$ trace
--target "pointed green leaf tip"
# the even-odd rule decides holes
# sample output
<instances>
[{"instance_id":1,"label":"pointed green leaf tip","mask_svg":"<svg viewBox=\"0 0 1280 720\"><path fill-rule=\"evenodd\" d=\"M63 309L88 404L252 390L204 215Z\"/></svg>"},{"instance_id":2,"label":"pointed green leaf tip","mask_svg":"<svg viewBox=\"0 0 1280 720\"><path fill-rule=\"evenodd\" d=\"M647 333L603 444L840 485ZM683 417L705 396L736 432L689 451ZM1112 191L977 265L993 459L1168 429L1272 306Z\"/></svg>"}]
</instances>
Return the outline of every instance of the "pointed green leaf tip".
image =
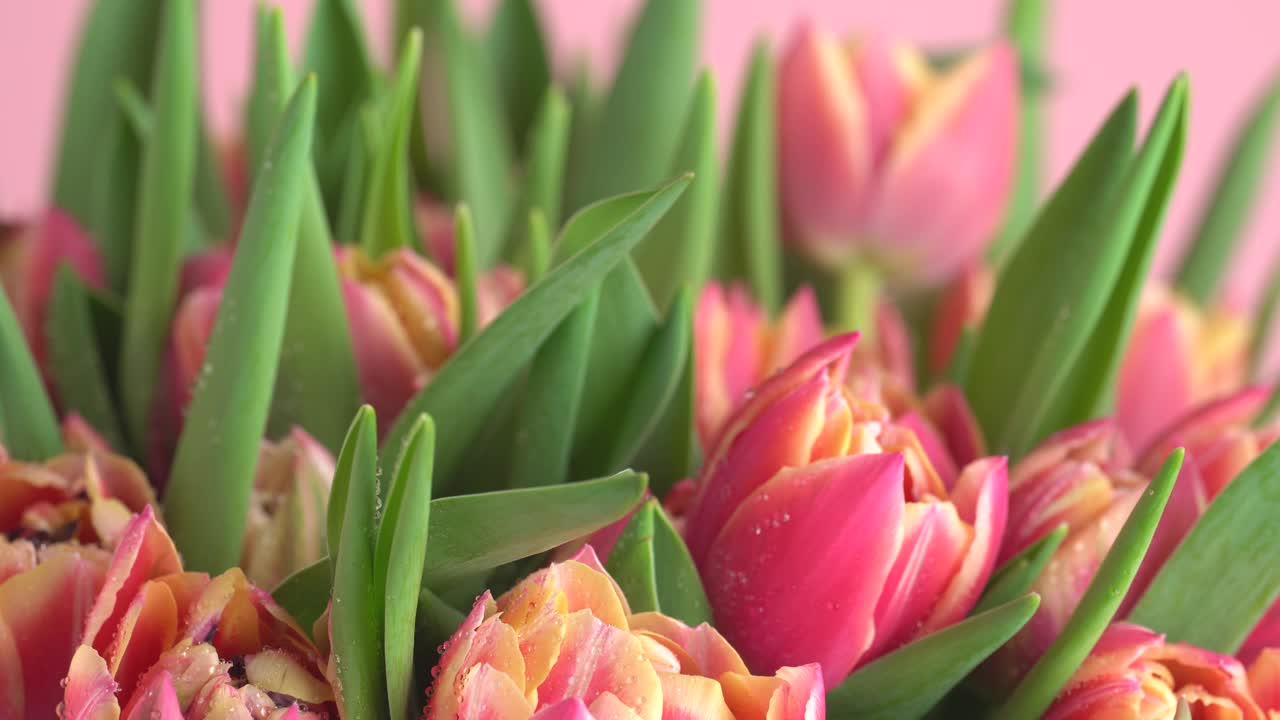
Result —
<instances>
[{"instance_id":1,"label":"pointed green leaf tip","mask_svg":"<svg viewBox=\"0 0 1280 720\"><path fill-rule=\"evenodd\" d=\"M57 419L34 360L31 355L20 325L6 293L0 288L0 439L9 453L17 459L42 460L56 455L62 448Z\"/></svg>"},{"instance_id":2,"label":"pointed green leaf tip","mask_svg":"<svg viewBox=\"0 0 1280 720\"><path fill-rule=\"evenodd\" d=\"M373 161L364 207L364 215L361 230L361 243L369 257L375 258L388 251L412 245L415 237L412 222L412 193L410 171L408 162L410 133L416 105L418 86L417 80L422 52L422 32L415 28L407 36L402 48L390 94L382 100L380 143Z\"/></svg>"},{"instance_id":3,"label":"pointed green leaf tip","mask_svg":"<svg viewBox=\"0 0 1280 720\"><path fill-rule=\"evenodd\" d=\"M309 158L315 114L316 82L312 75L302 82L281 119L254 189L209 343L204 367L187 411L165 499L166 517L175 542L190 569L217 573L239 562L253 476L266 423L286 319L286 310L297 242L299 214L310 167Z\"/></svg>"}]
</instances>

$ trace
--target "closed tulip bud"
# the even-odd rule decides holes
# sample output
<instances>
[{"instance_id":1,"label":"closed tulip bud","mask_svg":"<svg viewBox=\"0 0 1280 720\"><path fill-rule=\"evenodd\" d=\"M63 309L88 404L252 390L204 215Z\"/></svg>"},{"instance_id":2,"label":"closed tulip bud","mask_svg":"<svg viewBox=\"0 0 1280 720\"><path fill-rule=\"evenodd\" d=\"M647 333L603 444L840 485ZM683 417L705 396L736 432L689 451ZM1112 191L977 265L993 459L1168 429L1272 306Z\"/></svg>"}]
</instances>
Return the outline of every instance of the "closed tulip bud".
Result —
<instances>
[{"instance_id":1,"label":"closed tulip bud","mask_svg":"<svg viewBox=\"0 0 1280 720\"><path fill-rule=\"evenodd\" d=\"M781 666L819 662L828 685L840 681L855 667L965 617L991 573L1005 521L1006 470L1003 458L981 459L965 467L951 488L945 486L912 430L892 422L886 407L852 396L844 381L856 336L846 335L828 340L755 389L749 400L731 417L704 466L697 498L686 519L685 537L706 586L718 627L738 649L752 671L769 673Z\"/></svg>"},{"instance_id":2,"label":"closed tulip bud","mask_svg":"<svg viewBox=\"0 0 1280 720\"><path fill-rule=\"evenodd\" d=\"M950 282L939 299L928 342L928 358L929 370L936 375L941 375L948 370L965 332L976 332L987 311L994 293L995 277L991 269L981 262L973 262L966 265Z\"/></svg>"},{"instance_id":3,"label":"closed tulip bud","mask_svg":"<svg viewBox=\"0 0 1280 720\"><path fill-rule=\"evenodd\" d=\"M184 572L173 544L148 509L131 520L85 622L82 643L75 652L65 682L62 717L182 720L220 720L224 718L337 718L334 691L323 675L320 654L293 620L265 592L252 585L238 568L211 579L205 574Z\"/></svg>"},{"instance_id":4,"label":"closed tulip bud","mask_svg":"<svg viewBox=\"0 0 1280 720\"><path fill-rule=\"evenodd\" d=\"M717 631L706 624L694 628L657 613L632 614L625 598L588 545L575 559L553 564L525 579L495 603L486 591L445 647L437 670L424 720L470 717L536 718L540 720L602 720L625 717L646 720L709 719L820 720L826 716L821 672L815 665L783 668L771 676L751 676L739 655Z\"/></svg>"},{"instance_id":5,"label":"closed tulip bud","mask_svg":"<svg viewBox=\"0 0 1280 720\"><path fill-rule=\"evenodd\" d=\"M1002 43L972 54L946 70L935 71L918 51L869 37L843 44L816 27L804 26L795 33L780 62L778 84L779 189L788 239L818 263L838 271L857 263L871 263L891 280L904 285L934 284L948 277L981 252L1002 218L1011 184L1016 135L1018 84L1014 52Z\"/></svg>"},{"instance_id":6,"label":"closed tulip bud","mask_svg":"<svg viewBox=\"0 0 1280 720\"><path fill-rule=\"evenodd\" d=\"M279 443L263 442L255 475L240 564L251 582L263 588L274 588L289 575L321 559L327 553L325 528L326 508L335 466L333 455L301 428L296 428Z\"/></svg>"},{"instance_id":7,"label":"closed tulip bud","mask_svg":"<svg viewBox=\"0 0 1280 720\"><path fill-rule=\"evenodd\" d=\"M1263 720L1266 716L1251 696L1244 668L1233 658L1182 643L1167 644L1163 636L1134 624L1116 623L1107 629L1089 656L1072 677L1044 716L1045 720L1174 720L1180 700L1186 703L1191 720L1216 720L1224 718L1243 720Z\"/></svg>"},{"instance_id":8,"label":"closed tulip bud","mask_svg":"<svg viewBox=\"0 0 1280 720\"><path fill-rule=\"evenodd\" d=\"M1250 330L1246 316L1223 309L1200 309L1171 290L1156 288L1144 295L1139 314L1117 378L1116 417L1132 447L1143 448L1171 422L1199 404L1237 389L1245 384Z\"/></svg>"}]
</instances>

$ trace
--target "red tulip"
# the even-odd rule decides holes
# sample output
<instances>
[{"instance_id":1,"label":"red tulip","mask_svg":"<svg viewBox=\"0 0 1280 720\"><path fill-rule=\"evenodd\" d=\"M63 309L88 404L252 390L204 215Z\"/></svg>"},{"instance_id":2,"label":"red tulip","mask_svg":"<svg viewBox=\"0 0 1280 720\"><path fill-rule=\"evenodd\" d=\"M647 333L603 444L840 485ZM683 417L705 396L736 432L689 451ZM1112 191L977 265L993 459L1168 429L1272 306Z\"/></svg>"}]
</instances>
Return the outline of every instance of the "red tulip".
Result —
<instances>
[{"instance_id":1,"label":"red tulip","mask_svg":"<svg viewBox=\"0 0 1280 720\"><path fill-rule=\"evenodd\" d=\"M892 423L884 407L853 397L843 382L856 337L848 334L823 343L759 387L729 421L703 468L698 496L686 519L686 540L703 577L718 625L755 672L770 672L781 666L821 662L827 684L838 682L855 667L962 618L974 604L994 565L999 538L1004 533L1006 482L1004 459L988 458L967 465L948 490L911 429Z\"/></svg>"},{"instance_id":2,"label":"red tulip","mask_svg":"<svg viewBox=\"0 0 1280 720\"><path fill-rule=\"evenodd\" d=\"M838 269L868 261L890 278L904 284L931 284L945 279L980 253L1002 218L1012 179L1016 132L1018 85L1015 55L1002 43L968 56L946 71L934 71L920 52L870 37L842 44L817 27L803 26L794 35L780 62L778 100L779 185L788 238L819 264Z\"/></svg>"}]
</instances>

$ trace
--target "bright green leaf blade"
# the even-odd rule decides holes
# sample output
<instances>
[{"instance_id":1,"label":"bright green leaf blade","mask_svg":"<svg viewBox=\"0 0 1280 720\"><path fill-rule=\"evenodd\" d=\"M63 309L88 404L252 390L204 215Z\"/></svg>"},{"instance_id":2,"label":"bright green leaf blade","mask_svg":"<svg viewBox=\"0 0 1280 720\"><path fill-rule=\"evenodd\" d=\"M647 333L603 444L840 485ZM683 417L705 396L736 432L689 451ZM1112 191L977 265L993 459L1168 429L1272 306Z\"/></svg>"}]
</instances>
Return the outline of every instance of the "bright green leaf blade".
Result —
<instances>
[{"instance_id":1,"label":"bright green leaf blade","mask_svg":"<svg viewBox=\"0 0 1280 720\"><path fill-rule=\"evenodd\" d=\"M239 562L255 464L267 419L285 326L290 279L294 263L300 209L310 169L309 158L314 120L316 83L311 77L299 87L284 114L255 187L209 343L201 379L188 406L165 499L165 514L174 540L190 569L217 573Z\"/></svg>"},{"instance_id":2,"label":"bright green leaf blade","mask_svg":"<svg viewBox=\"0 0 1280 720\"><path fill-rule=\"evenodd\" d=\"M1178 703L1176 713L1173 720L1192 720L1192 716L1189 704L1185 697L1178 697Z\"/></svg>"},{"instance_id":3,"label":"bright green leaf blade","mask_svg":"<svg viewBox=\"0 0 1280 720\"><path fill-rule=\"evenodd\" d=\"M669 208L688 183L688 178L680 178L647 195L647 200L612 225L603 234L528 290L446 363L430 384L411 399L383 442L390 453L400 446L414 417L423 413L450 420L439 428L436 463L438 487L450 477L469 442L483 426L491 410L518 373L565 316L616 266Z\"/></svg>"},{"instance_id":4,"label":"bright green leaf blade","mask_svg":"<svg viewBox=\"0 0 1280 720\"><path fill-rule=\"evenodd\" d=\"M692 90L700 33L701 0L646 0L632 27L628 43L610 93L603 108L585 160L584 172L576 177L570 191L571 208L578 208L604 197L652 185L660 181L668 170L679 139L680 127Z\"/></svg>"},{"instance_id":5,"label":"bright green leaf blade","mask_svg":"<svg viewBox=\"0 0 1280 720\"><path fill-rule=\"evenodd\" d=\"M720 223L718 273L722 280L746 279L754 297L769 312L777 312L782 302L782 265L776 167L776 107L775 68L767 46L762 41L755 48L740 102L724 184Z\"/></svg>"},{"instance_id":6,"label":"bright green leaf blade","mask_svg":"<svg viewBox=\"0 0 1280 720\"><path fill-rule=\"evenodd\" d=\"M253 81L246 107L244 139L250 172L256 173L265 158L266 151L281 111L287 102L291 91L295 85L281 8L260 6L257 13L256 25Z\"/></svg>"},{"instance_id":7,"label":"bright green leaf blade","mask_svg":"<svg viewBox=\"0 0 1280 720\"><path fill-rule=\"evenodd\" d=\"M529 228L526 246L527 250L523 265L526 274L527 284L531 285L541 280L550 268L552 255L550 231L545 215L539 210L535 209L529 215Z\"/></svg>"},{"instance_id":8,"label":"bright green leaf blade","mask_svg":"<svg viewBox=\"0 0 1280 720\"><path fill-rule=\"evenodd\" d=\"M509 136L517 151L522 150L543 97L551 83L551 71L547 48L537 13L529 0L503 0L497 7L488 30L485 46L504 108Z\"/></svg>"},{"instance_id":9,"label":"bright green leaf blade","mask_svg":"<svg viewBox=\"0 0 1280 720\"><path fill-rule=\"evenodd\" d=\"M381 659L383 647L383 588L375 588L374 546L378 464L375 423L371 413L360 413L349 437L354 446L344 449L352 458L347 479L343 519L333 579L331 622L332 648L344 701L344 717L360 720L386 717L384 666Z\"/></svg>"},{"instance_id":10,"label":"bright green leaf blade","mask_svg":"<svg viewBox=\"0 0 1280 720\"><path fill-rule=\"evenodd\" d=\"M102 354L95 325L94 302L89 290L68 266L63 265L57 273L49 302L45 331L48 343L48 359L54 386L66 411L79 413L114 449L128 448L112 394L106 362Z\"/></svg>"},{"instance_id":11,"label":"bright green leaf blade","mask_svg":"<svg viewBox=\"0 0 1280 720\"><path fill-rule=\"evenodd\" d=\"M349 149L336 222L336 240L341 243L353 243L357 241L362 219L368 178L373 171L373 164L381 138L381 131L375 106L371 102L361 107L355 116L353 138Z\"/></svg>"},{"instance_id":12,"label":"bright green leaf blade","mask_svg":"<svg viewBox=\"0 0 1280 720\"><path fill-rule=\"evenodd\" d=\"M994 452L1023 452L1037 439L1033 437L1098 320L1128 252L1128 239L1104 234L1114 223L1114 202L1131 161L1137 103L1132 92L1114 110L1041 213L1000 277L967 373L966 393Z\"/></svg>"},{"instance_id":13,"label":"bright green leaf blade","mask_svg":"<svg viewBox=\"0 0 1280 720\"><path fill-rule=\"evenodd\" d=\"M692 627L712 621L711 608L696 567L682 538L657 500L650 500L653 510L653 548L659 606L664 614L677 619Z\"/></svg>"},{"instance_id":14,"label":"bright green leaf blade","mask_svg":"<svg viewBox=\"0 0 1280 720\"><path fill-rule=\"evenodd\" d=\"M1158 573L1130 615L1131 619L1168 635L1170 642L1187 642L1222 653L1234 654L1280 592L1280 567L1272 560L1276 543L1280 541L1280 525L1275 522L1274 503L1280 496L1280 444L1273 443L1221 491Z\"/></svg>"},{"instance_id":15,"label":"bright green leaf blade","mask_svg":"<svg viewBox=\"0 0 1280 720\"><path fill-rule=\"evenodd\" d=\"M535 211L541 215L544 227L548 225L558 226L560 215L570 127L570 110L562 91L550 85L531 127L524 162L524 184L511 235L516 256L532 239L530 226L519 222L523 218L530 218Z\"/></svg>"},{"instance_id":16,"label":"bright green leaf blade","mask_svg":"<svg viewBox=\"0 0 1280 720\"><path fill-rule=\"evenodd\" d=\"M58 421L38 369L28 347L20 325L6 293L0 290L0 439L10 456L20 460L43 460L57 455L62 449Z\"/></svg>"},{"instance_id":17,"label":"bright green leaf blade","mask_svg":"<svg viewBox=\"0 0 1280 720\"><path fill-rule=\"evenodd\" d=\"M1252 109L1238 134L1217 178L1214 191L1205 203L1196 232L1178 271L1175 284L1188 297L1203 306L1215 301L1221 281L1253 207L1267 167L1272 140L1280 113L1280 74L1277 74Z\"/></svg>"},{"instance_id":18,"label":"bright green leaf blade","mask_svg":"<svg viewBox=\"0 0 1280 720\"><path fill-rule=\"evenodd\" d=\"M330 561L337 557L346 508L347 495L355 461L355 453L359 445L361 434L371 427L376 428L376 413L370 405L362 405L357 411L351 422L337 456L326 516L326 538Z\"/></svg>"},{"instance_id":19,"label":"bright green leaf blade","mask_svg":"<svg viewBox=\"0 0 1280 720\"><path fill-rule=\"evenodd\" d=\"M1169 457L1154 477L1124 524L1071 617L1057 638L1026 675L995 715L996 720L1016 720L1040 716L1089 654L1113 618L1139 569L1173 487L1183 460L1183 449L1176 449Z\"/></svg>"},{"instance_id":20,"label":"bright green leaf blade","mask_svg":"<svg viewBox=\"0 0 1280 720\"><path fill-rule=\"evenodd\" d=\"M1067 524L1062 524L1012 558L993 573L982 596L974 608L973 614L979 613L1011 601L1029 592L1034 583L1067 535L1068 529Z\"/></svg>"},{"instance_id":21,"label":"bright green leaf blade","mask_svg":"<svg viewBox=\"0 0 1280 720\"><path fill-rule=\"evenodd\" d=\"M633 612L647 612L660 610L658 597L654 550L654 503L647 502L638 509L627 524L610 553L605 568L622 590Z\"/></svg>"},{"instance_id":22,"label":"bright green leaf blade","mask_svg":"<svg viewBox=\"0 0 1280 720\"><path fill-rule=\"evenodd\" d=\"M1113 412L1115 386L1121 363L1127 348L1158 241L1163 218L1181 165L1186 133L1188 93L1187 82L1184 75L1172 84L1125 181L1124 197L1130 204L1112 214L1117 229L1114 236L1131 237L1129 254L1099 320L1041 425L1035 437L1045 437L1054 432Z\"/></svg>"},{"instance_id":23,"label":"bright green leaf blade","mask_svg":"<svg viewBox=\"0 0 1280 720\"><path fill-rule=\"evenodd\" d=\"M635 459L635 465L646 470L650 478L650 486L656 497L663 497L679 481L694 475L701 461L701 452L694 426L694 347L686 355L685 364L674 392L666 408L666 412Z\"/></svg>"},{"instance_id":24,"label":"bright green leaf blade","mask_svg":"<svg viewBox=\"0 0 1280 720\"><path fill-rule=\"evenodd\" d=\"M413 245L415 235L412 224L412 188L408 162L410 131L417 99L417 84L422 52L422 33L415 29L406 36L396 68L395 76L382 115L381 142L373 159L364 206L360 237L363 249L370 258L376 258L389 251Z\"/></svg>"},{"instance_id":25,"label":"bright green leaf blade","mask_svg":"<svg viewBox=\"0 0 1280 720\"><path fill-rule=\"evenodd\" d=\"M109 110L98 169L103 179L91 189L93 214L88 226L92 228L105 265L109 287L118 294L122 295L127 283L135 231L135 212L138 206L138 181L143 150L142 140L133 130L127 113L125 96L133 90L132 83L122 80L114 88L113 98L116 102Z\"/></svg>"},{"instance_id":26,"label":"bright green leaf blade","mask_svg":"<svg viewBox=\"0 0 1280 720\"><path fill-rule=\"evenodd\" d=\"M596 296L592 294L564 320L537 352L530 369L516 427L535 430L515 433L512 442L509 486L517 488L557 484L568 479L571 444L584 382L589 349L596 316Z\"/></svg>"},{"instance_id":27,"label":"bright green leaf blade","mask_svg":"<svg viewBox=\"0 0 1280 720\"><path fill-rule=\"evenodd\" d=\"M190 220L196 163L198 93L195 0L170 0L166 5L153 86L155 126L144 147L138 199L138 214L124 314L120 385L129 435L136 447L145 445L156 380L178 289L182 241Z\"/></svg>"},{"instance_id":28,"label":"bright green leaf blade","mask_svg":"<svg viewBox=\"0 0 1280 720\"><path fill-rule=\"evenodd\" d=\"M634 260L657 306L665 311L682 287L701 288L710 273L714 251L719 192L719 177L716 138L716 97L714 80L709 72L704 72L699 78L684 127L683 137L672 164L672 174L694 172L694 179L689 190L655 229L652 237L635 249Z\"/></svg>"},{"instance_id":29,"label":"bright green leaf blade","mask_svg":"<svg viewBox=\"0 0 1280 720\"><path fill-rule=\"evenodd\" d=\"M427 553L435 434L435 426L429 417L423 415L415 425L401 458L379 532L376 559L380 564L383 553L388 554L384 565L375 575L383 579L375 584L375 589L383 591L385 598L385 667L391 720L403 720L409 716L413 702L414 639L421 583Z\"/></svg>"},{"instance_id":30,"label":"bright green leaf blade","mask_svg":"<svg viewBox=\"0 0 1280 720\"><path fill-rule=\"evenodd\" d=\"M228 239L232 231L232 210L225 183L226 175L221 164L221 159L210 135L199 106L197 112L197 141L196 172L193 191L194 210L201 220L202 227L206 229L210 239L220 241Z\"/></svg>"},{"instance_id":31,"label":"bright green leaf blade","mask_svg":"<svg viewBox=\"0 0 1280 720\"><path fill-rule=\"evenodd\" d=\"M1012 637L1034 614L1039 604L1039 595L1029 594L924 637L874 661L858 670L827 693L827 706L830 717L857 718L861 720L911 720L922 717L967 676L978 664Z\"/></svg>"},{"instance_id":32,"label":"bright green leaf blade","mask_svg":"<svg viewBox=\"0 0 1280 720\"><path fill-rule=\"evenodd\" d=\"M463 345L476 333L478 321L478 273L476 253L474 224L469 208L465 205L460 205L455 212L454 227L455 253L455 279L459 300L459 322L458 345Z\"/></svg>"},{"instance_id":33,"label":"bright green leaf blade","mask_svg":"<svg viewBox=\"0 0 1280 720\"><path fill-rule=\"evenodd\" d=\"M161 0L138 0L131 2L111 2L100 0L92 5L81 32L73 68L62 107L61 132L54 171L53 204L67 211L98 234L104 229L97 224L96 195L102 191L101 183L115 178L112 165L102 163L102 120L113 114L115 105L114 84L118 78L126 78L140 87L147 87L151 79L157 32L168 3Z\"/></svg>"},{"instance_id":34,"label":"bright green leaf blade","mask_svg":"<svg viewBox=\"0 0 1280 720\"><path fill-rule=\"evenodd\" d=\"M272 592L273 599L305 630L309 633L315 623L327 609L331 595L331 572L328 556L322 560L299 570L284 579ZM336 541L332 547L336 547Z\"/></svg>"}]
</instances>

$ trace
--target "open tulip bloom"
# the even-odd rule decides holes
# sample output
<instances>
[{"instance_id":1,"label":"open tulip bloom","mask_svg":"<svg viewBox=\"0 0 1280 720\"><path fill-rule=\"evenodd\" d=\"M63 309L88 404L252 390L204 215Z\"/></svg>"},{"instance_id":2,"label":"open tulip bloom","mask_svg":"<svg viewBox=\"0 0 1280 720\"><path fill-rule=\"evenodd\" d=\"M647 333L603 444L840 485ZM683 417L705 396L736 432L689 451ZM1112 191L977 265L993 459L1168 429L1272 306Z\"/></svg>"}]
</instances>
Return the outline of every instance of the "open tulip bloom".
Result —
<instances>
[{"instance_id":1,"label":"open tulip bloom","mask_svg":"<svg viewBox=\"0 0 1280 720\"><path fill-rule=\"evenodd\" d=\"M573 77L558 73L535 2L502 0L488 28L474 28L452 0L397 0L390 63L375 61L356 2L315 0L301 53L291 53L280 8L259 7L242 123L213 139L204 116L196 0L98 0L88 5L67 89L53 184L42 211L0 220L0 720L821 720L825 718L1260 720L1280 717L1280 396L1267 360L1280 278L1252 308L1224 289L1280 110L1280 81L1272 81L1246 116L1183 258L1169 278L1149 273L1186 143L1188 79L1175 76L1145 130L1134 92L1117 102L1057 188L1040 187L1046 99L1056 87L1042 44L1048 0L1011 0L1005 32L941 52L874 32L801 23L753 52L731 122L719 117L715 78L697 66L701 0L645 0L610 80L584 64Z\"/></svg>"}]
</instances>

